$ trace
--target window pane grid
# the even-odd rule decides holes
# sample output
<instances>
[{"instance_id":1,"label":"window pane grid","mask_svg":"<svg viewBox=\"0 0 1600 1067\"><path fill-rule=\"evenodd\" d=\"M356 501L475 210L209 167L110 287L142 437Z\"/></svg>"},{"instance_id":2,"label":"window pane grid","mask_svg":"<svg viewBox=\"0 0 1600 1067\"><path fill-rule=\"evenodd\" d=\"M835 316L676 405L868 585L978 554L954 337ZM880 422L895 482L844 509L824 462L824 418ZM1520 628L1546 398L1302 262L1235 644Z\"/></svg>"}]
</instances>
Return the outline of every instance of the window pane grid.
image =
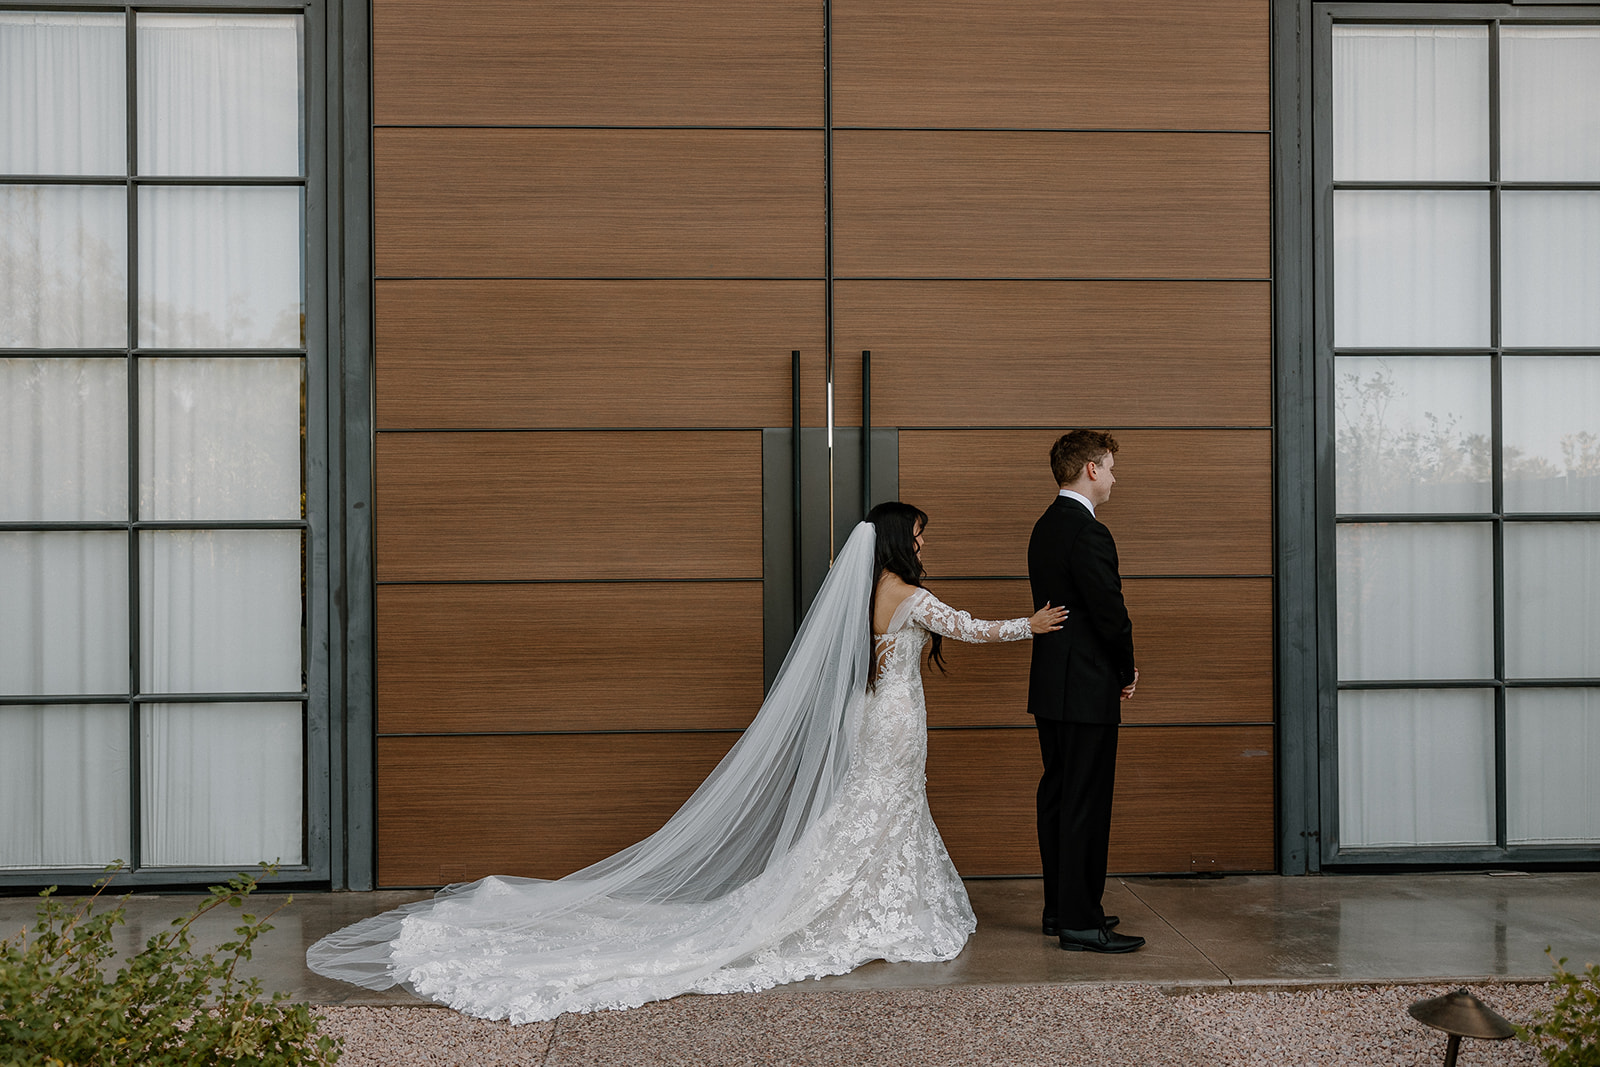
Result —
<instances>
[{"instance_id":1,"label":"window pane grid","mask_svg":"<svg viewBox=\"0 0 1600 1067\"><path fill-rule=\"evenodd\" d=\"M1330 516L1335 530L1358 534L1363 526L1478 523L1487 526L1492 535L1493 677L1407 678L1345 677L1344 657L1338 655L1334 691L1354 697L1361 693L1421 694L1427 691L1481 692L1493 699L1494 837L1483 845L1504 855L1508 849L1542 842L1595 845L1600 839L1592 828L1590 838L1529 836L1528 819L1507 811L1508 798L1515 786L1519 804L1528 789L1508 779L1508 707L1515 693L1550 693L1553 699L1560 691L1600 691L1600 678L1581 670L1576 677L1517 677L1515 668L1508 665L1507 540L1519 530L1553 529L1551 524L1600 523L1600 512L1588 505L1587 490L1580 484L1564 497L1535 500L1520 488L1527 476L1521 468L1533 463L1534 477L1549 478L1537 464L1539 457L1525 458L1523 445L1507 431L1506 369L1530 373L1534 363L1516 361L1548 358L1552 375L1561 373L1560 360L1572 359L1571 374L1579 374L1600 350L1600 339L1585 333L1583 327L1567 330L1573 338L1530 337L1528 327L1518 325L1516 336L1506 336L1506 227L1505 197L1537 193L1593 195L1600 187L1595 175L1576 175L1570 180L1539 180L1525 169L1513 180L1503 180L1501 161L1501 23L1488 20L1488 176L1480 180L1385 180L1364 172L1357 180L1343 179L1327 171L1323 188L1328 189L1330 210L1322 222L1337 236L1339 225L1333 206L1339 194L1486 192L1489 229L1488 266L1488 344L1480 347L1353 344L1348 329L1341 338L1337 314L1327 353L1333 358L1335 380L1341 377L1340 367L1377 356L1415 362L1472 356L1488 359L1490 428L1487 441L1490 511L1365 510L1346 503L1348 493L1341 484L1336 512ZM1425 848L1431 844L1471 845L1460 840L1400 842L1371 839L1354 821L1347 830L1334 831L1341 848L1357 848L1392 855L1394 849ZM1592 430L1576 416L1568 416L1573 431L1561 440L1564 449L1581 451L1578 477L1586 476L1590 451L1600 455ZM1508 466L1515 452L1518 465L1518 497L1508 506ZM1332 254L1334 299L1324 306L1338 306L1339 256L1350 254L1348 247ZM1340 550L1338 596L1348 597L1346 563ZM1363 818L1360 805L1343 811L1333 825L1341 828L1347 819ZM1571 510L1536 509L1537 503L1573 503ZM1349 769L1338 772L1334 788L1345 790ZM1526 202L1519 200L1513 222L1520 225ZM1347 752L1341 740L1340 753L1356 759L1360 747ZM1342 471L1350 457L1341 452L1336 462ZM1586 241L1581 244L1592 258L1593 249ZM1557 203L1576 206L1577 200ZM1337 476L1342 483L1348 471Z\"/></svg>"},{"instance_id":2,"label":"window pane grid","mask_svg":"<svg viewBox=\"0 0 1600 1067\"><path fill-rule=\"evenodd\" d=\"M115 849L136 870L144 867L145 819L138 816L157 783L140 781L152 720L144 705L297 707L303 723L309 698L306 606L309 522L306 510L305 420L307 353L305 331L307 150L303 5L288 6L268 20L295 31L294 68L275 72L281 90L293 80L292 114L279 113L297 131L291 168L257 173L260 168L189 167L189 173L139 173L140 78L139 50L141 21L193 22L200 33L225 23L235 26L262 22L262 15L215 7L174 16L145 16L140 8L120 5L101 9L119 18L124 47L120 108L124 127L121 174L113 166L90 173L26 173L14 166L0 173L0 193L23 186L123 188L125 240L122 289L126 296L122 347L98 345L1 346L0 360L70 361L91 358L123 360L126 397L125 519L20 519L0 512L0 535L120 533L126 538L126 690L106 693L7 692L13 687L0 683L0 708L40 708L40 714L66 714L78 706L119 706L127 721L126 800L122 810L128 846ZM193 361L225 360L245 368L250 360L295 359L299 365L298 448L292 474L299 487L292 516L229 518L141 518L141 400L141 371L152 358ZM141 591L141 541L153 537L266 536L275 531L295 534L299 545L295 570L299 621L293 630L299 685L285 691L169 692L149 689L140 650L142 618L150 593ZM140 279L140 253L154 237L141 222L141 191L170 190L174 197L216 190L299 190L294 237L298 315L293 346L219 348L217 338L196 347L141 345L141 297L152 279ZM301 840L299 855L283 857L290 868L306 861L298 815L294 835ZM159 865L196 870L207 865L167 858ZM11 311L0 303L0 346ZM248 89L237 95L247 108L261 95ZM179 121L168 134L187 135L189 125ZM241 137L242 157L249 158L253 146Z\"/></svg>"}]
</instances>

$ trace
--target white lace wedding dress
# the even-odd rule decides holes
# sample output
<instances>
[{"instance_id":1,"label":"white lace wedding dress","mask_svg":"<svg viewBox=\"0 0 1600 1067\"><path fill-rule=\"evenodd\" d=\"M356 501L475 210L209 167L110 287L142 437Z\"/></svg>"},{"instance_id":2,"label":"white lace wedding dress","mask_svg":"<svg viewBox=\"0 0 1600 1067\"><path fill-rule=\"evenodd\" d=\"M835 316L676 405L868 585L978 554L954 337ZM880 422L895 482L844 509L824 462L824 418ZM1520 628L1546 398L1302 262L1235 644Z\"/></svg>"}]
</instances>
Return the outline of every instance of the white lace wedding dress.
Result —
<instances>
[{"instance_id":1,"label":"white lace wedding dress","mask_svg":"<svg viewBox=\"0 0 1600 1067\"><path fill-rule=\"evenodd\" d=\"M900 606L888 631L872 640L880 671L872 691L865 688L867 634L863 632L862 569L870 583L872 528L863 522L846 545L755 723L689 802L656 835L592 867L554 882L493 876L330 934L307 953L316 972L375 988L396 984L474 1016L523 1022L552 1018L563 1012L624 1008L685 993L753 991L796 980L846 972L869 960L936 961L955 958L977 925L969 901L928 809L925 784L927 736L920 656L931 631L968 642L1030 638L1028 619L982 622L919 589ZM807 656L808 644L824 646L815 663Z\"/></svg>"}]
</instances>

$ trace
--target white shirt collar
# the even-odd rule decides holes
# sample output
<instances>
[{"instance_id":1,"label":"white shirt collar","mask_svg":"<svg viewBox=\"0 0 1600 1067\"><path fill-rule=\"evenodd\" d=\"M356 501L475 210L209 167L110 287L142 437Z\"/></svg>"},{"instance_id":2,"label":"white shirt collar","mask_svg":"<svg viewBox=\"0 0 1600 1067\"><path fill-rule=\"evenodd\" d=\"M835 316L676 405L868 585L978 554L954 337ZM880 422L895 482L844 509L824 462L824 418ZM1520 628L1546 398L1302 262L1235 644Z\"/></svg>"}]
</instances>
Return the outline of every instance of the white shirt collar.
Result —
<instances>
[{"instance_id":1,"label":"white shirt collar","mask_svg":"<svg viewBox=\"0 0 1600 1067\"><path fill-rule=\"evenodd\" d=\"M1095 513L1095 508L1093 503L1086 497L1074 491L1067 489L1060 489L1058 495L1064 497L1068 497L1082 503L1089 511L1092 517Z\"/></svg>"}]
</instances>

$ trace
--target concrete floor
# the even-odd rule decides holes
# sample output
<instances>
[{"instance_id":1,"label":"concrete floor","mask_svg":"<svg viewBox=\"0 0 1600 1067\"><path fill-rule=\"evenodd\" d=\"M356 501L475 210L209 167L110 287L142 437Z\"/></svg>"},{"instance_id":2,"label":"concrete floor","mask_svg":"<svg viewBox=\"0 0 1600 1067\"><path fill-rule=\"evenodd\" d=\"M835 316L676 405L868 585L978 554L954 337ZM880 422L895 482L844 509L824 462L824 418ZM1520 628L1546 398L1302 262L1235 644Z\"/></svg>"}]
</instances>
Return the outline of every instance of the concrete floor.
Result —
<instances>
[{"instance_id":1,"label":"concrete floor","mask_svg":"<svg viewBox=\"0 0 1600 1067\"><path fill-rule=\"evenodd\" d=\"M1600 873L1504 874L1468 873L1308 877L1241 876L1212 879L1113 878L1107 889L1106 909L1123 917L1120 929L1149 939L1144 950L1120 957L1064 952L1037 931L1042 889L1037 880L976 880L966 883L979 919L979 930L959 958L944 964L868 964L849 974L785 987L788 991L929 989L955 986L1137 983L1179 990L1436 980L1537 980L1549 976L1546 946L1576 962L1600 960ZM304 969L304 948L328 931L428 894L414 891L298 894L273 920L275 929L263 937L247 970L273 989L315 1004L394 1005L423 1003L404 991L372 992L321 978ZM193 907L197 897L164 893L132 897L118 944L129 952ZM0 937L29 924L36 902L30 897L0 898ZM228 938L239 913L220 908L195 927L198 943L210 946ZM265 911L282 902L281 895L254 898L250 911Z\"/></svg>"}]
</instances>

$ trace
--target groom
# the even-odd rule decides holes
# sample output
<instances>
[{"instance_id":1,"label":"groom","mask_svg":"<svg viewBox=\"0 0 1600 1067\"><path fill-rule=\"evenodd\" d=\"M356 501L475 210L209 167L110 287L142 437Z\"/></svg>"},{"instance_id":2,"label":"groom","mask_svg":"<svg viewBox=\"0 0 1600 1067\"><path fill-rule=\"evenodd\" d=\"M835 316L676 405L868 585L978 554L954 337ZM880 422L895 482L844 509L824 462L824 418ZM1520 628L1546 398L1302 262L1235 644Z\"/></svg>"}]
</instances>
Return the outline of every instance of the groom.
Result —
<instances>
[{"instance_id":1,"label":"groom","mask_svg":"<svg viewBox=\"0 0 1600 1067\"><path fill-rule=\"evenodd\" d=\"M1137 682L1131 624L1122 595L1117 553L1112 535L1095 517L1096 508L1106 503L1114 485L1115 439L1105 431L1073 430L1057 440L1050 450L1051 467L1059 488L1058 497L1034 526L1028 549L1028 567L1035 609L1050 603L1070 610L1061 630L1037 635L1033 642L1028 711L1035 717L1045 769L1038 791L1038 829L1045 884L1044 934L1058 937L1062 949L1110 953L1130 952L1144 945L1144 939L1115 932L1118 918L1102 910L1121 702L1132 697Z\"/></svg>"}]
</instances>

